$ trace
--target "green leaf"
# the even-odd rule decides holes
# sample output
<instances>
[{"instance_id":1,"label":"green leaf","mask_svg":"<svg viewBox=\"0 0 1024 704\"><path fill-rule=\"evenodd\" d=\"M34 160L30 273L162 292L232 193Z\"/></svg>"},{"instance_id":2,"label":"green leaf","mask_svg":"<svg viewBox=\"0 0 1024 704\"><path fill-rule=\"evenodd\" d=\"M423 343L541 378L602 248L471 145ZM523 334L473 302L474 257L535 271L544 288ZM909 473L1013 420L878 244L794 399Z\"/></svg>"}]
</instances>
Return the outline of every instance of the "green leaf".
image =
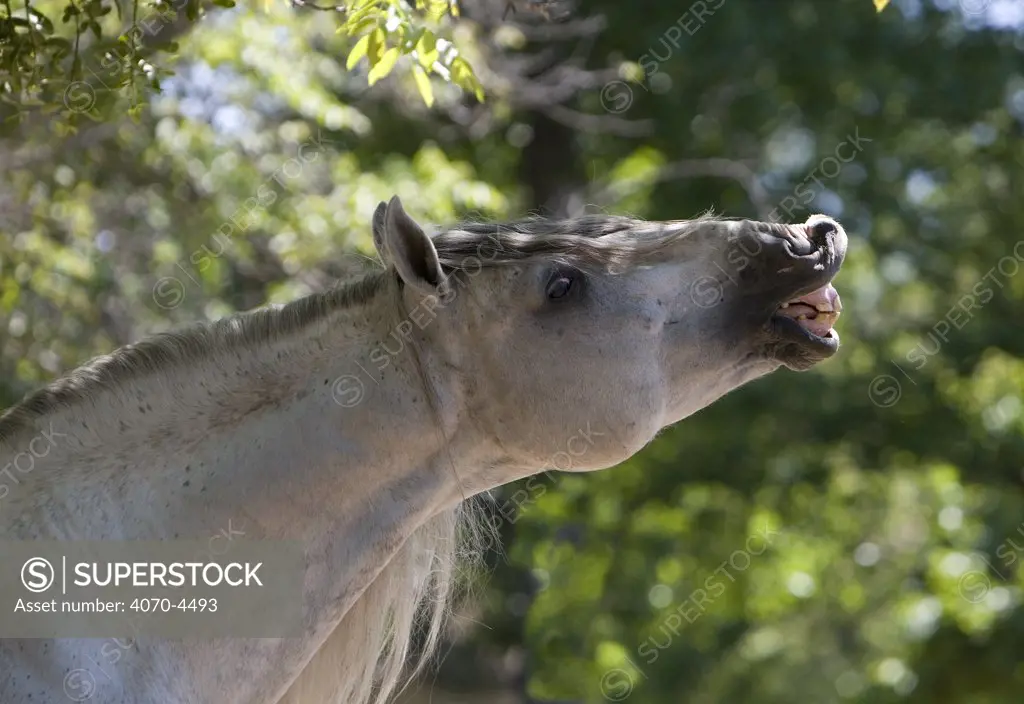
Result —
<instances>
[{"instance_id":1,"label":"green leaf","mask_svg":"<svg viewBox=\"0 0 1024 704\"><path fill-rule=\"evenodd\" d=\"M436 48L437 41L435 34L428 29L426 29L415 45L415 49L419 63L422 66L429 69L437 61L439 54Z\"/></svg>"},{"instance_id":2,"label":"green leaf","mask_svg":"<svg viewBox=\"0 0 1024 704\"><path fill-rule=\"evenodd\" d=\"M43 34L50 35L54 33L54 27L51 21L44 15L34 9L30 9L31 14L34 16L41 26L41 30Z\"/></svg>"},{"instance_id":3,"label":"green leaf","mask_svg":"<svg viewBox=\"0 0 1024 704\"><path fill-rule=\"evenodd\" d=\"M381 79L388 75L395 65L400 55L400 51L397 47L393 47L384 52L379 61L373 66L368 75L368 84L371 86Z\"/></svg>"},{"instance_id":4,"label":"green leaf","mask_svg":"<svg viewBox=\"0 0 1024 704\"><path fill-rule=\"evenodd\" d=\"M212 3L217 6L228 8L232 8L236 6L235 0L212 0Z\"/></svg>"},{"instance_id":5,"label":"green leaf","mask_svg":"<svg viewBox=\"0 0 1024 704\"><path fill-rule=\"evenodd\" d=\"M67 39L60 37L51 37L46 39L44 43L46 46L54 48L56 50L63 50L70 51L73 47L71 42Z\"/></svg>"},{"instance_id":6,"label":"green leaf","mask_svg":"<svg viewBox=\"0 0 1024 704\"><path fill-rule=\"evenodd\" d=\"M350 12L344 25L346 30L350 36L357 34L360 28L367 23L378 23L381 19L381 12L376 6L370 5Z\"/></svg>"},{"instance_id":7,"label":"green leaf","mask_svg":"<svg viewBox=\"0 0 1024 704\"><path fill-rule=\"evenodd\" d=\"M57 136L66 137L77 133L77 128L76 128L68 122L58 121L54 123L54 131Z\"/></svg>"},{"instance_id":8,"label":"green leaf","mask_svg":"<svg viewBox=\"0 0 1024 704\"><path fill-rule=\"evenodd\" d=\"M357 64L359 60L366 56L370 40L370 35L368 34L359 38L351 50L346 61L346 69L351 70Z\"/></svg>"},{"instance_id":9,"label":"green leaf","mask_svg":"<svg viewBox=\"0 0 1024 704\"><path fill-rule=\"evenodd\" d=\"M473 79L473 74L471 69L466 61L460 57L456 57L451 64L451 77L453 82L462 87L467 89L471 89L471 82Z\"/></svg>"},{"instance_id":10,"label":"green leaf","mask_svg":"<svg viewBox=\"0 0 1024 704\"><path fill-rule=\"evenodd\" d=\"M386 46L386 38L383 30L379 27L369 34L369 41L367 49L367 55L371 68L379 62Z\"/></svg>"},{"instance_id":11,"label":"green leaf","mask_svg":"<svg viewBox=\"0 0 1024 704\"><path fill-rule=\"evenodd\" d=\"M434 102L434 98L431 81L425 70L420 65L413 65L413 76L418 90L427 107L432 107Z\"/></svg>"},{"instance_id":12,"label":"green leaf","mask_svg":"<svg viewBox=\"0 0 1024 704\"><path fill-rule=\"evenodd\" d=\"M873 0L874 4L876 8L877 12L881 12L889 4L890 0Z\"/></svg>"},{"instance_id":13,"label":"green leaf","mask_svg":"<svg viewBox=\"0 0 1024 704\"><path fill-rule=\"evenodd\" d=\"M484 102L485 96L483 88L473 72L471 67L465 59L457 56L452 60L451 67L451 81L468 92L472 92L480 102Z\"/></svg>"},{"instance_id":14,"label":"green leaf","mask_svg":"<svg viewBox=\"0 0 1024 704\"><path fill-rule=\"evenodd\" d=\"M345 33L349 36L354 37L362 35L369 28L380 24L380 17L377 15L372 15L355 21L346 22L343 26L338 29L336 33Z\"/></svg>"}]
</instances>

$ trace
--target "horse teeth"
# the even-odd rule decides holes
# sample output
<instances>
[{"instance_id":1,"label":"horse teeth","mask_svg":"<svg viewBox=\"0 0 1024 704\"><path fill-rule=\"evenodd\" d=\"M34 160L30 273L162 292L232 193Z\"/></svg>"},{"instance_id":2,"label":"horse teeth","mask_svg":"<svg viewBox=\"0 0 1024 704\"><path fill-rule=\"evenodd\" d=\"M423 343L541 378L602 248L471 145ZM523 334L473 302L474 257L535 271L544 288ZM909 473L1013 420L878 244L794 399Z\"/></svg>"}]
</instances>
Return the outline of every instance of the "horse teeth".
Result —
<instances>
[{"instance_id":1,"label":"horse teeth","mask_svg":"<svg viewBox=\"0 0 1024 704\"><path fill-rule=\"evenodd\" d=\"M801 321L806 320L807 320L807 315L805 314L800 314L797 319Z\"/></svg>"},{"instance_id":2,"label":"horse teeth","mask_svg":"<svg viewBox=\"0 0 1024 704\"><path fill-rule=\"evenodd\" d=\"M832 308L827 304L823 303L819 303L815 308L820 312L830 313L833 312Z\"/></svg>"},{"instance_id":3,"label":"horse teeth","mask_svg":"<svg viewBox=\"0 0 1024 704\"><path fill-rule=\"evenodd\" d=\"M779 307L783 309L784 309L789 307L790 303L786 302L788 303L784 303Z\"/></svg>"}]
</instances>

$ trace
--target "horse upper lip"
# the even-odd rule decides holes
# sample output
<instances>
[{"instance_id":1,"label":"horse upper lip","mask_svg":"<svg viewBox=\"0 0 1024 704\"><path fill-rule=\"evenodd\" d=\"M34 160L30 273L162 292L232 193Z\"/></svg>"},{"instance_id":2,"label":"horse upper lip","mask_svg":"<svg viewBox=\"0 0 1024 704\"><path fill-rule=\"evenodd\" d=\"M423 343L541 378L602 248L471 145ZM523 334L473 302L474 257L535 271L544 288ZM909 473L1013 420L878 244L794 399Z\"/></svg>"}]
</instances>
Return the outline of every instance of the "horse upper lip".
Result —
<instances>
[{"instance_id":1,"label":"horse upper lip","mask_svg":"<svg viewBox=\"0 0 1024 704\"><path fill-rule=\"evenodd\" d=\"M842 303L837 291L830 281L807 293L783 303L774 311L773 318L787 318L793 320L805 331L818 338L829 338L842 310Z\"/></svg>"},{"instance_id":2,"label":"horse upper lip","mask_svg":"<svg viewBox=\"0 0 1024 704\"><path fill-rule=\"evenodd\" d=\"M805 304L818 312L827 313L841 313L843 309L841 299L837 290L830 281L824 285L808 293L785 302L779 306L783 309L787 308L792 304Z\"/></svg>"},{"instance_id":3,"label":"horse upper lip","mask_svg":"<svg viewBox=\"0 0 1024 704\"><path fill-rule=\"evenodd\" d=\"M805 283L780 303L793 302L801 296L806 295L823 287L828 286L839 272L845 256L845 248L837 248L830 243L822 246L816 246L812 243L805 241L800 242L802 248L808 248L808 254L801 254L792 246L791 242L787 237L785 244L787 253L800 264L800 269L805 269L808 279ZM792 266L785 270L792 270Z\"/></svg>"}]
</instances>

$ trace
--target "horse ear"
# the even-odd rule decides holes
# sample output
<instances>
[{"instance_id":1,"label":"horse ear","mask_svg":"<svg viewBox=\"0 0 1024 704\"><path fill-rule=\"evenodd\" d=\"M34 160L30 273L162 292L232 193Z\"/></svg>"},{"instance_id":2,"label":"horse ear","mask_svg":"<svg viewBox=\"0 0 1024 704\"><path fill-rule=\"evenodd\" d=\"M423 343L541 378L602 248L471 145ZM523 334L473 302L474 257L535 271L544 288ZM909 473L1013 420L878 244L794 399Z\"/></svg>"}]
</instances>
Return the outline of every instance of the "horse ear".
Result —
<instances>
[{"instance_id":1,"label":"horse ear","mask_svg":"<svg viewBox=\"0 0 1024 704\"><path fill-rule=\"evenodd\" d=\"M382 261L387 263L388 259L388 255L386 251L384 239L385 223L385 218L387 207L387 203L381 201L375 210L372 220L372 233L374 246Z\"/></svg>"},{"instance_id":2,"label":"horse ear","mask_svg":"<svg viewBox=\"0 0 1024 704\"><path fill-rule=\"evenodd\" d=\"M445 284L445 277L435 248L430 238L405 211L398 197L394 196L388 204L381 203L374 214L373 225L375 246L387 265L394 266L398 274L407 285L429 294L435 294Z\"/></svg>"}]
</instances>

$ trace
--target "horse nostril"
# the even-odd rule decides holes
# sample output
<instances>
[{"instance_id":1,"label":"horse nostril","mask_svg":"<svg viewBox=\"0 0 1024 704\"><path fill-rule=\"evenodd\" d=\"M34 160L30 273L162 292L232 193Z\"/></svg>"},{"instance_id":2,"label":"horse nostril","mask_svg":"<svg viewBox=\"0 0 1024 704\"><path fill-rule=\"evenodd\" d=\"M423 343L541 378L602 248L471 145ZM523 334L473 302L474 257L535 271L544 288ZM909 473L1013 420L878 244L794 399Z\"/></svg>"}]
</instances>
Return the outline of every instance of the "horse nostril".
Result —
<instances>
[{"instance_id":1,"label":"horse nostril","mask_svg":"<svg viewBox=\"0 0 1024 704\"><path fill-rule=\"evenodd\" d=\"M838 231L837 225L831 220L827 219L823 219L815 222L807 227L808 236L812 243L819 247L826 246L829 236L834 236Z\"/></svg>"}]
</instances>

